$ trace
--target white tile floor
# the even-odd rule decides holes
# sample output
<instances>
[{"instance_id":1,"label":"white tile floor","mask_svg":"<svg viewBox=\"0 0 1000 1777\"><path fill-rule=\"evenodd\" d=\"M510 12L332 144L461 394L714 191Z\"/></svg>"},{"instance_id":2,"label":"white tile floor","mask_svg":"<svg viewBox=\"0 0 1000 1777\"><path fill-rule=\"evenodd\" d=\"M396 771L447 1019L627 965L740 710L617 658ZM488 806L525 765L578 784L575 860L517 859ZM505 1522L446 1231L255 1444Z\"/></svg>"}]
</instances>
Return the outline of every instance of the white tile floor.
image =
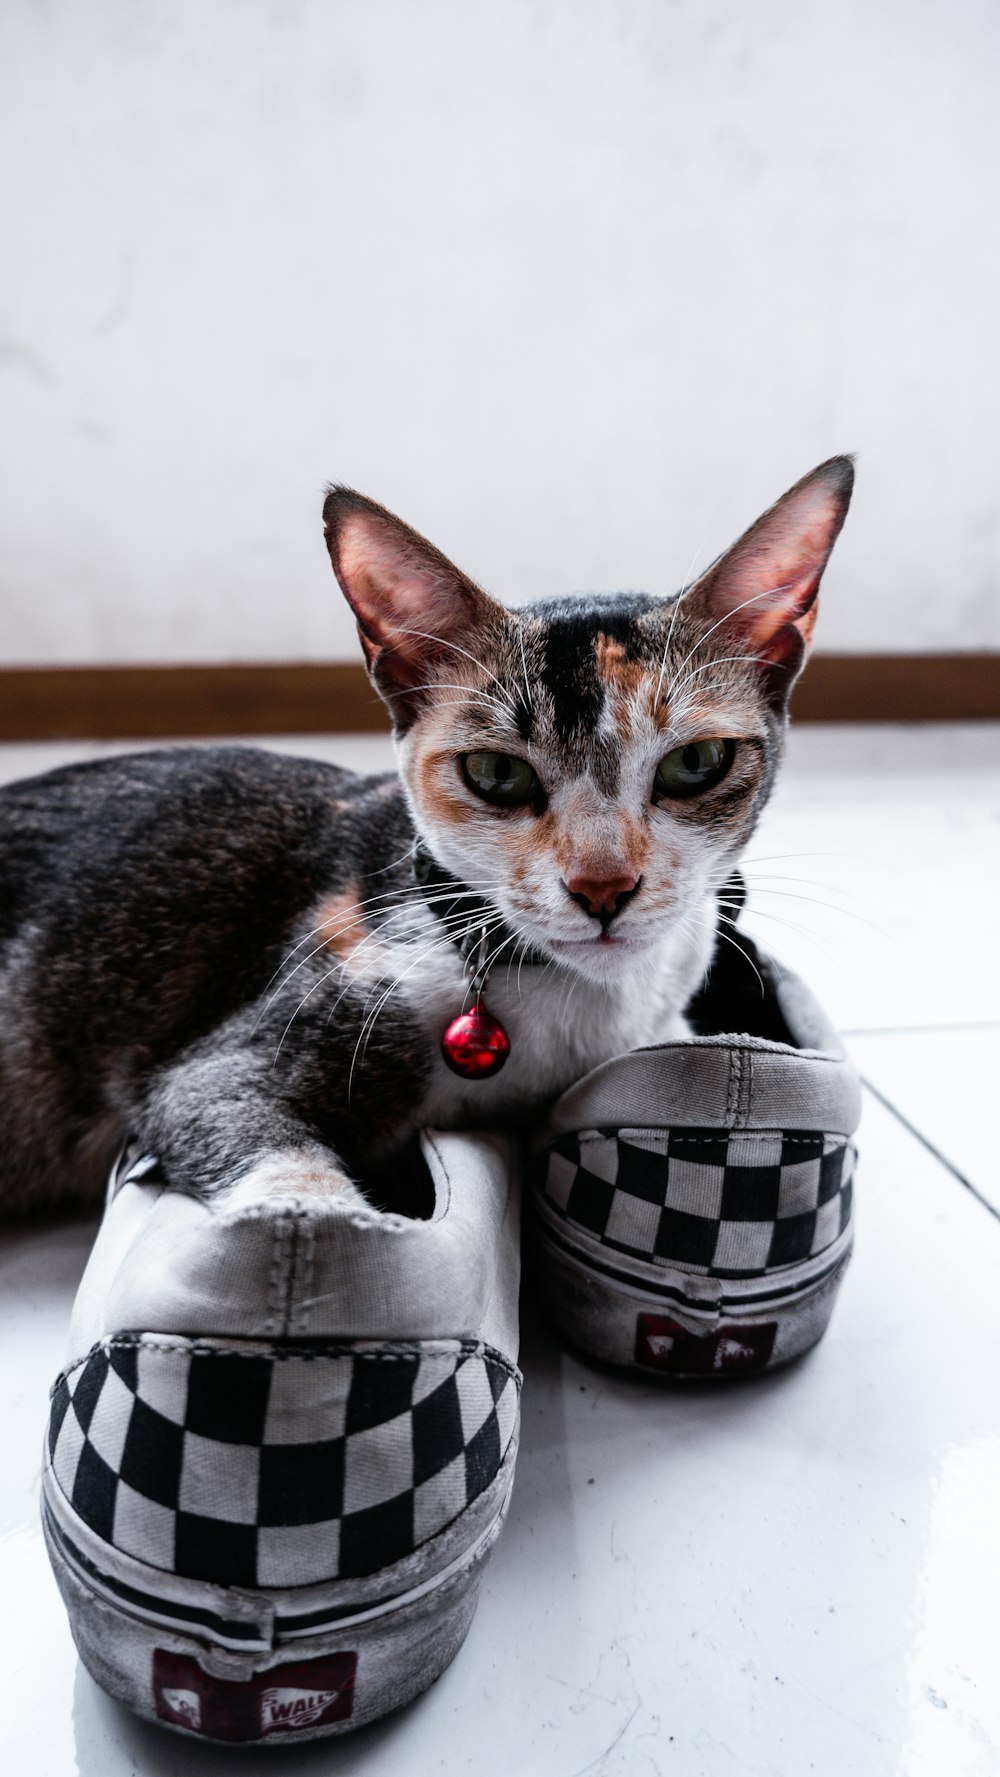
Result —
<instances>
[{"instance_id":1,"label":"white tile floor","mask_svg":"<svg viewBox=\"0 0 1000 1777\"><path fill-rule=\"evenodd\" d=\"M861 1131L858 1250L826 1342L791 1371L722 1391L667 1392L590 1367L565 1352L525 1304L523 1440L511 1517L465 1649L435 1688L400 1717L347 1741L267 1755L269 1773L602 1777L994 1777L1000 1767L1000 1685L997 1681L1000 1499L1000 1174L988 1125L1000 1056L999 942L991 923L1000 854L1000 728L804 729L794 736L785 777L750 851L755 932L809 978L846 1030L871 1086ZM0 1243L0 1318L5 1459L0 1471L0 1770L37 1777L198 1777L263 1767L261 1758L182 1743L125 1715L80 1672L37 1529L38 1450L49 1382L59 1368L69 1307L91 1235L88 1225L66 1224L6 1235ZM44 767L83 749L0 749L0 780ZM280 742L364 766L381 764L381 742Z\"/></svg>"}]
</instances>

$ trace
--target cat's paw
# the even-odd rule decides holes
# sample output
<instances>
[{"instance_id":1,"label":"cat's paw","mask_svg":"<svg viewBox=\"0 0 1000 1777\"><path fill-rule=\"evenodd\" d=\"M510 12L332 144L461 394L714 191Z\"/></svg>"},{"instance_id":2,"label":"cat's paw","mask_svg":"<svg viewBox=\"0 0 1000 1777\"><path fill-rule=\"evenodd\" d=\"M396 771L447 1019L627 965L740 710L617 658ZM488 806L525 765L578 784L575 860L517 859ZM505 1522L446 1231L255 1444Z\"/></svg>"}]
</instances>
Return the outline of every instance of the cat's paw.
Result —
<instances>
[{"instance_id":1,"label":"cat's paw","mask_svg":"<svg viewBox=\"0 0 1000 1777\"><path fill-rule=\"evenodd\" d=\"M247 1170L218 1194L228 1210L241 1210L265 1204L274 1204L290 1198L336 1199L347 1207L368 1206L366 1198L338 1164L335 1155L319 1147L312 1149L290 1149L274 1151L257 1158Z\"/></svg>"}]
</instances>

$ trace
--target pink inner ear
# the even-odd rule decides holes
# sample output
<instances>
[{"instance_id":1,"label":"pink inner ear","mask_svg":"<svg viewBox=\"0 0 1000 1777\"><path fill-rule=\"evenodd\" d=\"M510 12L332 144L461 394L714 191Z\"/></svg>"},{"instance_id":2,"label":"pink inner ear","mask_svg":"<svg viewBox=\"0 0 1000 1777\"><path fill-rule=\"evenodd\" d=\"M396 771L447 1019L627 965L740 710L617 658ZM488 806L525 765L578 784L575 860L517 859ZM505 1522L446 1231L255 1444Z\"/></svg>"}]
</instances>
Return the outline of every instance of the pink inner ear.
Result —
<instances>
[{"instance_id":1,"label":"pink inner ear","mask_svg":"<svg viewBox=\"0 0 1000 1777\"><path fill-rule=\"evenodd\" d=\"M791 628L807 647L815 625L819 582L845 513L849 486L845 490L843 467L832 476L825 466L781 499L705 576L705 600L722 635L738 638L748 652L765 659L784 660L789 651Z\"/></svg>"},{"instance_id":2,"label":"pink inner ear","mask_svg":"<svg viewBox=\"0 0 1000 1777\"><path fill-rule=\"evenodd\" d=\"M394 678L412 682L423 675L428 658L436 652L435 643L447 651L450 635L470 622L477 592L454 567L406 527L363 511L346 514L338 528L334 557L337 576L365 637L379 650L391 656L385 663Z\"/></svg>"},{"instance_id":3,"label":"pink inner ear","mask_svg":"<svg viewBox=\"0 0 1000 1777\"><path fill-rule=\"evenodd\" d=\"M820 555L818 561L815 556L804 565L800 560L789 566L779 562L762 563L764 571L758 574L737 573L731 584L731 593L740 593L731 606L735 622L755 652L767 653L769 644L783 628L793 624L806 641L810 639L817 615L817 593L825 559Z\"/></svg>"},{"instance_id":4,"label":"pink inner ear","mask_svg":"<svg viewBox=\"0 0 1000 1777\"><path fill-rule=\"evenodd\" d=\"M422 619L430 617L433 604L433 595L426 576L406 562L403 549L394 547L360 516L345 522L339 540L337 567L344 589L359 621L370 637L381 645L395 646L401 631L411 627L429 627Z\"/></svg>"}]
</instances>

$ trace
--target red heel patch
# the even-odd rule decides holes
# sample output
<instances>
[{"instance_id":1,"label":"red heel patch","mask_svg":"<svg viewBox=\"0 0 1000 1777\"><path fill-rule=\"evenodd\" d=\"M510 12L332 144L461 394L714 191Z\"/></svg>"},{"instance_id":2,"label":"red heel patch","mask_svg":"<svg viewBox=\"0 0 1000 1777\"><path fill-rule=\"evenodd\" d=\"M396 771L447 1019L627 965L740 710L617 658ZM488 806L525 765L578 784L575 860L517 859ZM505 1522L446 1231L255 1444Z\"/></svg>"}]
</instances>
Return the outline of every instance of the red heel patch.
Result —
<instances>
[{"instance_id":1,"label":"red heel patch","mask_svg":"<svg viewBox=\"0 0 1000 1777\"><path fill-rule=\"evenodd\" d=\"M305 1661L290 1662L253 1675L246 1681L223 1680L205 1672L195 1659L156 1648L153 1657L153 1693L158 1719L215 1740L244 1742L346 1720L352 1715L357 1653L348 1651Z\"/></svg>"},{"instance_id":2,"label":"red heel patch","mask_svg":"<svg viewBox=\"0 0 1000 1777\"><path fill-rule=\"evenodd\" d=\"M763 1370L771 1359L777 1330L776 1322L745 1326L726 1324L708 1333L697 1333L668 1317L642 1313L637 1316L635 1359L637 1364L669 1374L697 1377L719 1374L748 1374Z\"/></svg>"}]
</instances>

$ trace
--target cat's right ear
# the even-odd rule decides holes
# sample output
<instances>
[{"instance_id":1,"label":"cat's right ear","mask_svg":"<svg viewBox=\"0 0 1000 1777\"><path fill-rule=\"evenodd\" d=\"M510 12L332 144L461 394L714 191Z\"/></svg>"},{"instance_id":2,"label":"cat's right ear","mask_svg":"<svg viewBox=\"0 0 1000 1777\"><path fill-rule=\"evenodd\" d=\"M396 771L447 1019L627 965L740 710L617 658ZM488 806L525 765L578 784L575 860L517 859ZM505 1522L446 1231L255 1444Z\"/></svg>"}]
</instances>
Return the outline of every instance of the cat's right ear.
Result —
<instances>
[{"instance_id":1,"label":"cat's right ear","mask_svg":"<svg viewBox=\"0 0 1000 1777\"><path fill-rule=\"evenodd\" d=\"M714 635L736 654L742 653L758 667L769 701L782 709L809 649L816 617L818 591L823 571L847 513L853 485L853 459L845 455L829 459L795 484L683 595L685 616L704 627L693 653Z\"/></svg>"},{"instance_id":2,"label":"cat's right ear","mask_svg":"<svg viewBox=\"0 0 1000 1777\"><path fill-rule=\"evenodd\" d=\"M323 511L325 535L335 575L355 616L370 675L398 724L442 675L440 670L450 656L454 668L471 653L468 636L500 608L430 543L384 508L348 487L336 486L328 490Z\"/></svg>"}]
</instances>

